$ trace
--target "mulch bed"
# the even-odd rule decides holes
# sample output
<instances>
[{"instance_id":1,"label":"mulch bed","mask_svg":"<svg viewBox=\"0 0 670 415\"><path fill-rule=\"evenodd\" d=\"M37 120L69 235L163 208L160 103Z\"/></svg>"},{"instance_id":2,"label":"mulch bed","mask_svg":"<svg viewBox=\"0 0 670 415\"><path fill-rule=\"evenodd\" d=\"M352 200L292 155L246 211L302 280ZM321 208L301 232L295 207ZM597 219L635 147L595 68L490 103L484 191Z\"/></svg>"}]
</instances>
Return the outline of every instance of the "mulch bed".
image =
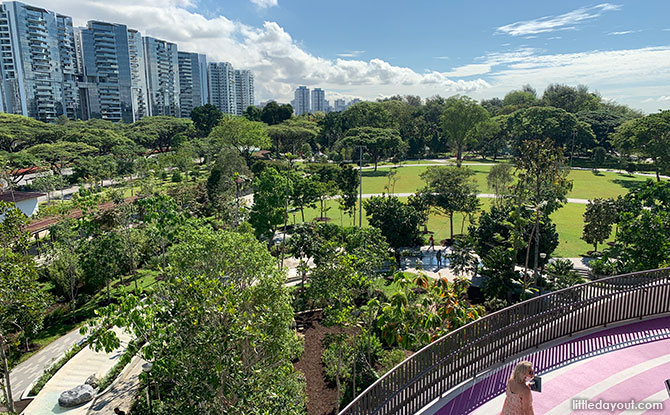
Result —
<instances>
[{"instance_id":1,"label":"mulch bed","mask_svg":"<svg viewBox=\"0 0 670 415\"><path fill-rule=\"evenodd\" d=\"M293 366L304 374L306 381L306 393L308 398L307 411L307 415L331 415L335 414L336 401L336 389L329 386L324 376L321 358L323 351L322 343L324 336L328 333L336 333L337 327L324 327L320 322L322 315L321 312L304 313L295 318L299 330L301 330L305 337L305 346L304 351L301 357Z\"/></svg>"},{"instance_id":2,"label":"mulch bed","mask_svg":"<svg viewBox=\"0 0 670 415\"><path fill-rule=\"evenodd\" d=\"M21 413L30 402L32 402L32 399L28 399L26 400L18 401L14 403L17 413ZM8 412L5 406L0 405L0 413L4 413Z\"/></svg>"}]
</instances>

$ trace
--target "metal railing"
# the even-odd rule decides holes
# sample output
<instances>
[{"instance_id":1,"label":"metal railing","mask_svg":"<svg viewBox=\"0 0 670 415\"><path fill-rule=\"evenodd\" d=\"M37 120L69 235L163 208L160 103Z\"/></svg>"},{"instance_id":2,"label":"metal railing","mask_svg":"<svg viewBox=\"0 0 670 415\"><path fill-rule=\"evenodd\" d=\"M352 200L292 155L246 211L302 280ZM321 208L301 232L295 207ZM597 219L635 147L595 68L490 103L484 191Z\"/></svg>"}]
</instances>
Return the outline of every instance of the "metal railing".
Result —
<instances>
[{"instance_id":1,"label":"metal railing","mask_svg":"<svg viewBox=\"0 0 670 415\"><path fill-rule=\"evenodd\" d=\"M486 316L456 330L428 345L414 354L380 378L340 412L340 415L409 415L414 414L442 395L479 374L523 353L549 342L587 330L633 319L641 319L670 312L670 267L605 278L543 295L517 304Z\"/></svg>"}]
</instances>

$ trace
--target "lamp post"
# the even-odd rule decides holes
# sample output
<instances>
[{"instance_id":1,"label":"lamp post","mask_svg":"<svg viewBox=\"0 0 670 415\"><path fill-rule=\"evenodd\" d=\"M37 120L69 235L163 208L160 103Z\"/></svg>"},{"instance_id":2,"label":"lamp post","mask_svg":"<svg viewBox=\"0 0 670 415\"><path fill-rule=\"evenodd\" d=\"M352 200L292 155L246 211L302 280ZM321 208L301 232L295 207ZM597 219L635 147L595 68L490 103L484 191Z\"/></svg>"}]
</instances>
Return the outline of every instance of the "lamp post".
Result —
<instances>
[{"instance_id":1,"label":"lamp post","mask_svg":"<svg viewBox=\"0 0 670 415\"><path fill-rule=\"evenodd\" d=\"M142 369L145 374L146 372L147 378L147 397L149 409L149 414L151 415L153 414L151 396L150 390L151 384L151 377L150 372L152 368L153 364L149 362L142 364Z\"/></svg>"}]
</instances>

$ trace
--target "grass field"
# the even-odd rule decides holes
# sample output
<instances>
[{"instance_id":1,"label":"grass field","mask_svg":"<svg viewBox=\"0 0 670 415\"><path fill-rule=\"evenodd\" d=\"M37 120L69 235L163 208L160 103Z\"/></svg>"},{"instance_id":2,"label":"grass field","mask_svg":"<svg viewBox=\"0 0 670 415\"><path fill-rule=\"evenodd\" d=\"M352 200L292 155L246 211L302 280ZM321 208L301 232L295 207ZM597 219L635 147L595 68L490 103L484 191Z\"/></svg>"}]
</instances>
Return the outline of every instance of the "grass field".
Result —
<instances>
[{"instance_id":1,"label":"grass field","mask_svg":"<svg viewBox=\"0 0 670 415\"><path fill-rule=\"evenodd\" d=\"M568 198L586 199L616 197L627 193L629 189L639 183L646 181L649 177L609 172L596 172L589 170L572 170L569 177L573 182L573 190L568 194ZM398 167L394 189L395 193L413 193L425 185L420 176L428 167L419 166ZM388 177L389 167L380 166L377 171L363 170L363 193L378 193L389 192L385 189L389 183ZM487 186L487 176L491 168L490 164L467 166L474 171L479 193L491 193Z\"/></svg>"},{"instance_id":2,"label":"grass field","mask_svg":"<svg viewBox=\"0 0 670 415\"><path fill-rule=\"evenodd\" d=\"M592 247L580 239L583 227L583 215L586 206L579 204L567 204L552 215L552 219L556 225L559 236L559 245L553 256L570 257L578 257L587 253ZM450 233L448 217L431 212L427 224L428 230L434 232L435 237L438 241L449 237ZM334 224L349 226L354 224L351 217L339 210L337 200L329 200L325 204L329 209L326 214ZM317 209L305 209L305 220L309 222L320 216L318 206ZM461 233L461 227L463 223L463 216L457 213L454 217L454 234ZM489 210L493 199L480 199L482 210ZM362 220L363 226L369 226L364 211ZM466 220L462 228L466 233L470 222ZM295 219L299 224L301 220L300 212L296 212ZM290 214L288 222L293 223L294 218ZM355 224L358 224L358 213L357 211Z\"/></svg>"}]
</instances>

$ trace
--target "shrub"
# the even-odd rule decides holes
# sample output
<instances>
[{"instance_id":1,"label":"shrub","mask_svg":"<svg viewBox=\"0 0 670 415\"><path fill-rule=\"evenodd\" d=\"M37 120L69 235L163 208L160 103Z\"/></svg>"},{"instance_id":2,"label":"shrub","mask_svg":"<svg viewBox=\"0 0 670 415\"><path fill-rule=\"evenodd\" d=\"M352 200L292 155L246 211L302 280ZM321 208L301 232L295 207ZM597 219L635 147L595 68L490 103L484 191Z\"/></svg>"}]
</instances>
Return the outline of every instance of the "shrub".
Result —
<instances>
[{"instance_id":1,"label":"shrub","mask_svg":"<svg viewBox=\"0 0 670 415\"><path fill-rule=\"evenodd\" d=\"M177 171L174 171L172 175L171 180L174 183L178 183L182 181L183 180L181 172Z\"/></svg>"}]
</instances>

